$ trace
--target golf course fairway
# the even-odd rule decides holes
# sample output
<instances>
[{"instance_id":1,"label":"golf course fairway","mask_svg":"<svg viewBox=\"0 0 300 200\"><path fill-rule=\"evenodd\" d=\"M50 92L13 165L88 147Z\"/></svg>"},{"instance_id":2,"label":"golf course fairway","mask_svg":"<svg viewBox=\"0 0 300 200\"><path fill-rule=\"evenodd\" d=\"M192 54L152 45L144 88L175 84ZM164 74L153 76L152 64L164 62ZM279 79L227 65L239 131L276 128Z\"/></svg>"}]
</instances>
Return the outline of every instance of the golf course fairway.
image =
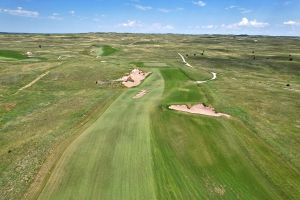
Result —
<instances>
[{"instance_id":1,"label":"golf course fairway","mask_svg":"<svg viewBox=\"0 0 300 200\"><path fill-rule=\"evenodd\" d=\"M64 153L54 169L46 185L38 199L155 199L155 191L154 178L152 168L152 160L150 142L150 113L162 95L164 87L164 82L158 70L153 70L153 74L147 78L141 86L127 91L117 98L114 102L99 119L78 138L74 141ZM139 99L132 98L141 89L145 89L149 91L147 95Z\"/></svg>"}]
</instances>

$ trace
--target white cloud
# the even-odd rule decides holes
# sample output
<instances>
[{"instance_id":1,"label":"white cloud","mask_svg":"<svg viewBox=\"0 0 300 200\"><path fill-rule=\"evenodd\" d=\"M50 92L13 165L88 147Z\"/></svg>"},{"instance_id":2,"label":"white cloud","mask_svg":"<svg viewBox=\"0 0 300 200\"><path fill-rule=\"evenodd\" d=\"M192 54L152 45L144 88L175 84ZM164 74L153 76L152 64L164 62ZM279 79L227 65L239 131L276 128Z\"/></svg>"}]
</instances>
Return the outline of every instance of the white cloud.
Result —
<instances>
[{"instance_id":1,"label":"white cloud","mask_svg":"<svg viewBox=\"0 0 300 200\"><path fill-rule=\"evenodd\" d=\"M238 8L238 6L232 5L231 6L224 8L227 10L231 9Z\"/></svg>"},{"instance_id":2,"label":"white cloud","mask_svg":"<svg viewBox=\"0 0 300 200\"><path fill-rule=\"evenodd\" d=\"M135 20L126 20L128 21L120 24L119 25L119 26L126 27L126 28L130 28L141 27L142 26L141 23Z\"/></svg>"},{"instance_id":3,"label":"white cloud","mask_svg":"<svg viewBox=\"0 0 300 200\"><path fill-rule=\"evenodd\" d=\"M117 27L121 27L124 28L129 29L129 28L136 32L140 32L157 33L163 33L170 32L175 29L174 26L173 26L169 24L164 24L159 22L149 23L143 23L139 21L135 20L128 20L125 22L117 25Z\"/></svg>"},{"instance_id":4,"label":"white cloud","mask_svg":"<svg viewBox=\"0 0 300 200\"><path fill-rule=\"evenodd\" d=\"M244 8L239 6L233 5L230 6L225 8L227 10L229 10L234 9L238 11L242 14L251 13L252 11L252 10Z\"/></svg>"},{"instance_id":5,"label":"white cloud","mask_svg":"<svg viewBox=\"0 0 300 200\"><path fill-rule=\"evenodd\" d=\"M49 19L54 20L63 20L63 19L60 15L59 13L52 13L52 15L48 16Z\"/></svg>"},{"instance_id":6,"label":"white cloud","mask_svg":"<svg viewBox=\"0 0 300 200\"><path fill-rule=\"evenodd\" d=\"M74 10L70 10L69 13L70 14L73 16L75 15L75 11Z\"/></svg>"},{"instance_id":7,"label":"white cloud","mask_svg":"<svg viewBox=\"0 0 300 200\"><path fill-rule=\"evenodd\" d=\"M300 24L300 22L295 21L291 20L283 22L284 25L297 26L299 26Z\"/></svg>"},{"instance_id":8,"label":"white cloud","mask_svg":"<svg viewBox=\"0 0 300 200\"><path fill-rule=\"evenodd\" d=\"M35 11L25 10L21 7L17 7L17 9L4 9L0 8L0 13L3 13L16 16L29 17L37 17L39 16L39 12Z\"/></svg>"},{"instance_id":9,"label":"white cloud","mask_svg":"<svg viewBox=\"0 0 300 200\"><path fill-rule=\"evenodd\" d=\"M237 9L241 12L240 13L244 14L249 13L253 12L251 11L253 10L242 8Z\"/></svg>"},{"instance_id":10,"label":"white cloud","mask_svg":"<svg viewBox=\"0 0 300 200\"><path fill-rule=\"evenodd\" d=\"M219 27L216 25L204 25L206 26L201 26L202 29L214 29Z\"/></svg>"},{"instance_id":11,"label":"white cloud","mask_svg":"<svg viewBox=\"0 0 300 200\"><path fill-rule=\"evenodd\" d=\"M197 1L192 3L194 3L194 4L200 7L202 7L206 6L206 3L203 1Z\"/></svg>"},{"instance_id":12,"label":"white cloud","mask_svg":"<svg viewBox=\"0 0 300 200\"><path fill-rule=\"evenodd\" d=\"M168 13L172 11L169 9L160 8L160 9L157 10L164 13Z\"/></svg>"},{"instance_id":13,"label":"white cloud","mask_svg":"<svg viewBox=\"0 0 300 200\"><path fill-rule=\"evenodd\" d=\"M270 25L269 24L269 23L263 22L259 22L255 19L253 20L249 20L249 19L244 17L240 22L234 24L224 25L223 23L222 27L230 28L231 29L243 27L256 28L263 28Z\"/></svg>"},{"instance_id":14,"label":"white cloud","mask_svg":"<svg viewBox=\"0 0 300 200\"><path fill-rule=\"evenodd\" d=\"M159 30L157 31L162 30L172 30L175 28L173 26L168 24L166 25L159 23L153 23L150 28L155 30Z\"/></svg>"},{"instance_id":15,"label":"white cloud","mask_svg":"<svg viewBox=\"0 0 300 200\"><path fill-rule=\"evenodd\" d=\"M160 12L164 13L177 12L184 10L183 8L179 7L171 9L163 8L158 8L157 10Z\"/></svg>"},{"instance_id":16,"label":"white cloud","mask_svg":"<svg viewBox=\"0 0 300 200\"><path fill-rule=\"evenodd\" d=\"M147 11L152 9L152 7L150 6L136 5L134 5L135 8L143 11Z\"/></svg>"}]
</instances>

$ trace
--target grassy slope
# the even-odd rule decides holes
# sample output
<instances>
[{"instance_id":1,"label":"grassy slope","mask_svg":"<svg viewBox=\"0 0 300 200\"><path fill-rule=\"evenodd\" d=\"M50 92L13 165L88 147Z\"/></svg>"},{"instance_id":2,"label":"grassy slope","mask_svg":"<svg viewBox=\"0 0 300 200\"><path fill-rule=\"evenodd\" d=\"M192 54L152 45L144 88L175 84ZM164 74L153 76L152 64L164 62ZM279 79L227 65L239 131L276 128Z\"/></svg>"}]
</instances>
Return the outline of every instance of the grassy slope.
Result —
<instances>
[{"instance_id":1,"label":"grassy slope","mask_svg":"<svg viewBox=\"0 0 300 200\"><path fill-rule=\"evenodd\" d=\"M185 114L171 111L163 106L153 113L152 120L152 142L154 165L154 170L157 186L157 193L158 199L195 199L208 198L213 199L217 198L226 199L296 199L300 192L299 186L300 182L298 178L299 173L290 165L273 152L267 144L262 141L241 122L238 115L233 119L229 120L220 118L215 118ZM207 90L199 93L199 89L185 83L190 80L177 69L164 69L161 70L166 82L163 105L181 102L205 102L209 104L213 104L213 99L209 94ZM201 85L200 89L206 87Z\"/></svg>"},{"instance_id":2,"label":"grassy slope","mask_svg":"<svg viewBox=\"0 0 300 200\"><path fill-rule=\"evenodd\" d=\"M150 112L161 96L164 87L162 78L156 69L155 72L140 87L129 90L120 96L98 120L88 129L68 148L55 168L39 199L70 199L74 198L81 199L154 199L155 195L154 188L155 188L152 170L152 160L150 142ZM135 100L131 98L141 89L146 89L150 92L141 99Z\"/></svg>"},{"instance_id":3,"label":"grassy slope","mask_svg":"<svg viewBox=\"0 0 300 200\"><path fill-rule=\"evenodd\" d=\"M103 51L101 55L103 56L107 56L112 54L118 51L118 50L108 45L104 45L102 48L102 52Z\"/></svg>"}]
</instances>

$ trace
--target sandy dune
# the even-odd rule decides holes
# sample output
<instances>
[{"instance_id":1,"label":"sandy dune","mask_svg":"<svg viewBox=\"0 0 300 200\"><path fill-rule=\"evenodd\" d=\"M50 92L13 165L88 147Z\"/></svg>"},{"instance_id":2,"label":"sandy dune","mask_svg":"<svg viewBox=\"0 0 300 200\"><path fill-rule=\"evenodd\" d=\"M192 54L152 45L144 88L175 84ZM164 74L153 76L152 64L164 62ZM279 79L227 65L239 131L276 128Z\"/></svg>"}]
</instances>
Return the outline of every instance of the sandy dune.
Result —
<instances>
[{"instance_id":1,"label":"sandy dune","mask_svg":"<svg viewBox=\"0 0 300 200\"><path fill-rule=\"evenodd\" d=\"M149 75L151 74L151 72L147 72L147 73L142 71L138 69L133 69L128 76L124 76L120 79L117 81L122 81L122 84L127 87L129 88L137 86Z\"/></svg>"},{"instance_id":2,"label":"sandy dune","mask_svg":"<svg viewBox=\"0 0 300 200\"><path fill-rule=\"evenodd\" d=\"M212 107L208 107L202 104L196 104L189 108L187 105L173 105L169 106L169 109L174 110L185 112L196 114L206 115L209 116L213 116L217 117L224 116L229 118L230 116L230 115L222 113L217 113Z\"/></svg>"}]
</instances>

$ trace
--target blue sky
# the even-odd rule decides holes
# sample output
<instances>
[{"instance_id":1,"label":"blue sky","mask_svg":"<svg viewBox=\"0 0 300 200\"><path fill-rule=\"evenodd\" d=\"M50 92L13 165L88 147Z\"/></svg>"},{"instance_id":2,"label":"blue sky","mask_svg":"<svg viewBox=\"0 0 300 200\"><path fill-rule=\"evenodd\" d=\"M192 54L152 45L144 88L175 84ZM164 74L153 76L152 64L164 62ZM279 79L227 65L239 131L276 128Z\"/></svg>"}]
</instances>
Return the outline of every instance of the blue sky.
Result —
<instances>
[{"instance_id":1,"label":"blue sky","mask_svg":"<svg viewBox=\"0 0 300 200\"><path fill-rule=\"evenodd\" d=\"M300 0L204 0L202 1L196 0L88 0L0 0L0 32L26 32L49 33L104 32L127 32L152 33L218 34L252 34L275 35L289 35L300 36Z\"/></svg>"}]
</instances>

